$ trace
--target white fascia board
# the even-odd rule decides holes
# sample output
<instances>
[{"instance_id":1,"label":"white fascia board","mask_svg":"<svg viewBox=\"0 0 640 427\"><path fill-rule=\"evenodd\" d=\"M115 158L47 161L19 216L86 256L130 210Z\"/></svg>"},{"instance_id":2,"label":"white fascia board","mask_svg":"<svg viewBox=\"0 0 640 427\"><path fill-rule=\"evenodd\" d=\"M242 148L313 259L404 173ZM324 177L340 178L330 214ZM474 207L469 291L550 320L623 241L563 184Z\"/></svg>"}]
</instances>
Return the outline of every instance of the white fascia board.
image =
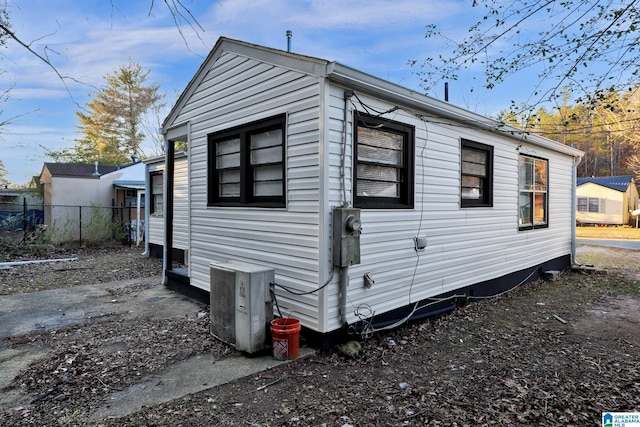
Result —
<instances>
[{"instance_id":1,"label":"white fascia board","mask_svg":"<svg viewBox=\"0 0 640 427\"><path fill-rule=\"evenodd\" d=\"M150 165L164 162L165 158L164 153L163 155L157 156L142 160L142 162L146 165Z\"/></svg>"},{"instance_id":2,"label":"white fascia board","mask_svg":"<svg viewBox=\"0 0 640 427\"><path fill-rule=\"evenodd\" d=\"M523 143L527 143L575 157L582 157L584 153L577 149L535 134L528 134L521 129L455 106L449 103L424 95L412 90L349 67L336 62L332 62L327 65L326 77L331 80L344 85L355 90L361 90L372 95L415 109L417 114L421 112L459 122L467 126L495 133Z\"/></svg>"},{"instance_id":3,"label":"white fascia board","mask_svg":"<svg viewBox=\"0 0 640 427\"><path fill-rule=\"evenodd\" d=\"M186 138L188 135L188 123L183 123L178 125L177 125L167 129L163 129L163 133L167 141L173 141L178 140L181 138Z\"/></svg>"}]
</instances>

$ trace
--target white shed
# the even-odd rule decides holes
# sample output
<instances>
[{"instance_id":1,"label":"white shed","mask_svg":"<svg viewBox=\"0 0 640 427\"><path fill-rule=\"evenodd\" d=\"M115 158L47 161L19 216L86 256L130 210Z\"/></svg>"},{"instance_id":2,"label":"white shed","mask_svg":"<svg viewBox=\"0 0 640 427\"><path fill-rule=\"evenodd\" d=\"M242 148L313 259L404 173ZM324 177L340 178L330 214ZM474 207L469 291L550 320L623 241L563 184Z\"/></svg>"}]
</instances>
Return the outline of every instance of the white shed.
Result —
<instances>
[{"instance_id":1,"label":"white shed","mask_svg":"<svg viewBox=\"0 0 640 427\"><path fill-rule=\"evenodd\" d=\"M276 305L282 314L298 317L308 335L327 343L347 329L367 331L454 307L456 299L489 295L537 278L546 270L562 270L571 264L575 242L575 170L583 152L548 139L532 135L338 63L221 37L195 75L162 125L167 144L167 169L173 156L173 141L188 141L189 196L188 231L188 268L181 286L207 297L210 287L210 264L215 261L246 262L275 269ZM178 275L167 268L168 285L173 286Z\"/></svg>"}]
</instances>

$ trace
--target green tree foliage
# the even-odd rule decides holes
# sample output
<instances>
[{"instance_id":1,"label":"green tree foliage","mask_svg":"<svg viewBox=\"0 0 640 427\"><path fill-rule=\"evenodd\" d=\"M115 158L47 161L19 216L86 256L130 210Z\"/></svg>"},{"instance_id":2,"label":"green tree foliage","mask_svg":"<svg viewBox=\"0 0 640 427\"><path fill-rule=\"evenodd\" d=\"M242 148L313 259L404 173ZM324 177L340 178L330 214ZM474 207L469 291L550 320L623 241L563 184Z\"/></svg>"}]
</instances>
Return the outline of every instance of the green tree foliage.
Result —
<instances>
[{"instance_id":1,"label":"green tree foliage","mask_svg":"<svg viewBox=\"0 0 640 427\"><path fill-rule=\"evenodd\" d=\"M129 62L105 77L106 84L90 98L86 105L86 112L75 112L80 123L78 127L81 138L77 139L74 148L47 153L58 160L85 163L98 161L102 164L120 164L128 162L133 154L141 155L141 144L146 137L157 139L157 135L146 135L143 131L143 121L147 112L164 106L160 103L163 97L159 91L159 84L148 81L150 70L143 70L140 65Z\"/></svg>"},{"instance_id":2,"label":"green tree foliage","mask_svg":"<svg viewBox=\"0 0 640 427\"><path fill-rule=\"evenodd\" d=\"M640 3L636 1L610 0L568 1L540 0L468 0L482 15L462 40L454 40L455 35L441 33L440 29L432 25L427 27L426 38L445 38L450 48L447 53L437 57L427 58L424 62L412 61L415 65L421 65L421 74L425 88L429 89L442 79L455 80L464 72L484 71L483 87L490 89L501 84L506 78L524 70L531 70L537 72L538 80L526 83L532 88L530 101L517 107L533 112L544 102L550 101L554 105L561 104L565 85L571 87L576 102L589 104L602 101L612 93L618 93L633 87L640 81Z\"/></svg>"}]
</instances>

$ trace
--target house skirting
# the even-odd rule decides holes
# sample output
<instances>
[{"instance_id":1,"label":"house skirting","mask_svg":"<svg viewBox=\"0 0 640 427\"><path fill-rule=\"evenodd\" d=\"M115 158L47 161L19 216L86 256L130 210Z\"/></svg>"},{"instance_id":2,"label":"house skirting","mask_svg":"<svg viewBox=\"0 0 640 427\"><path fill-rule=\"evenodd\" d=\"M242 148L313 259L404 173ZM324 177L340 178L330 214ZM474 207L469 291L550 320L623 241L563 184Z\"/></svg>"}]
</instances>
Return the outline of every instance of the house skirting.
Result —
<instances>
[{"instance_id":1,"label":"house skirting","mask_svg":"<svg viewBox=\"0 0 640 427\"><path fill-rule=\"evenodd\" d=\"M494 296L519 286L542 278L545 271L564 271L571 266L571 256L567 254L532 267L514 272L495 279L485 281L463 288L420 301L416 304L415 302L375 316L367 321L371 328L376 329L385 327L407 318L409 322L435 316L452 311L458 307L474 301L478 298ZM358 340L362 337L357 333L363 331L364 323L356 323L349 327L326 333L319 333L303 327L302 334L306 344L323 352L330 352L336 345L349 340ZM443 301L434 304L433 299L442 299ZM412 312L416 306L424 308ZM455 295L458 297L446 299Z\"/></svg>"},{"instance_id":2,"label":"house skirting","mask_svg":"<svg viewBox=\"0 0 640 427\"><path fill-rule=\"evenodd\" d=\"M337 330L325 333L321 333L303 327L301 333L301 345L306 345L320 350L324 352L330 352L337 344L350 340L359 340L366 326L374 330L385 327L406 319L410 322L419 320L452 311L458 307L476 301L476 299L494 296L522 285L542 278L545 271L564 271L570 267L572 257L568 254L531 267L524 269L493 279L485 281L453 291L415 302L375 316L364 323L359 322ZM174 291L182 293L204 304L210 304L209 292L189 285L189 278L182 268L165 272L167 279L166 283L168 288ZM435 303L434 300L442 300Z\"/></svg>"},{"instance_id":3,"label":"house skirting","mask_svg":"<svg viewBox=\"0 0 640 427\"><path fill-rule=\"evenodd\" d=\"M154 258L163 258L163 245L151 243L149 245L149 255ZM186 256L186 252L184 249L180 249L174 248L172 254L172 260L180 264L185 264Z\"/></svg>"}]
</instances>

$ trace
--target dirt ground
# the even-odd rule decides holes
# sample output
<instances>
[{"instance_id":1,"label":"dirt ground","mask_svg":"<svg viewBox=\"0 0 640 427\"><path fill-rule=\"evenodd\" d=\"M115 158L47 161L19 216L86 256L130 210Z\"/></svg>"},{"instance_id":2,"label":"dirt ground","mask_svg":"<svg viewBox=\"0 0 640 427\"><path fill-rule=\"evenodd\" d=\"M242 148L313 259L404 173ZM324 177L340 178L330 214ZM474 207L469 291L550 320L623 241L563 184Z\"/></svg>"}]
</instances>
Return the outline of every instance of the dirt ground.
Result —
<instances>
[{"instance_id":1,"label":"dirt ground","mask_svg":"<svg viewBox=\"0 0 640 427\"><path fill-rule=\"evenodd\" d=\"M169 364L195 354L213 353L219 360L235 352L212 338L208 331L208 317L148 322L144 317L125 321L114 317L60 330L10 337L4 342L18 351L35 347L47 349L46 355L24 370L1 392L18 391L30 397L29 404L0 411L0 425L77 426L343 426L599 426L602 411L639 411L640 399L640 252L583 246L579 250L579 261L604 269L599 272L564 272L558 281L528 283L502 296L475 302L448 314L403 326L362 340L362 352L358 358L318 354L239 380L117 418L92 419L88 416L103 404L108 393L133 384L139 376L158 371ZM0 271L0 295L93 283L102 278L157 277L161 271L160 261L142 257L138 248L69 251L40 248L34 257L78 257L73 261L45 265L31 264ZM148 286L157 285L156 279L149 279Z\"/></svg>"}]
</instances>

